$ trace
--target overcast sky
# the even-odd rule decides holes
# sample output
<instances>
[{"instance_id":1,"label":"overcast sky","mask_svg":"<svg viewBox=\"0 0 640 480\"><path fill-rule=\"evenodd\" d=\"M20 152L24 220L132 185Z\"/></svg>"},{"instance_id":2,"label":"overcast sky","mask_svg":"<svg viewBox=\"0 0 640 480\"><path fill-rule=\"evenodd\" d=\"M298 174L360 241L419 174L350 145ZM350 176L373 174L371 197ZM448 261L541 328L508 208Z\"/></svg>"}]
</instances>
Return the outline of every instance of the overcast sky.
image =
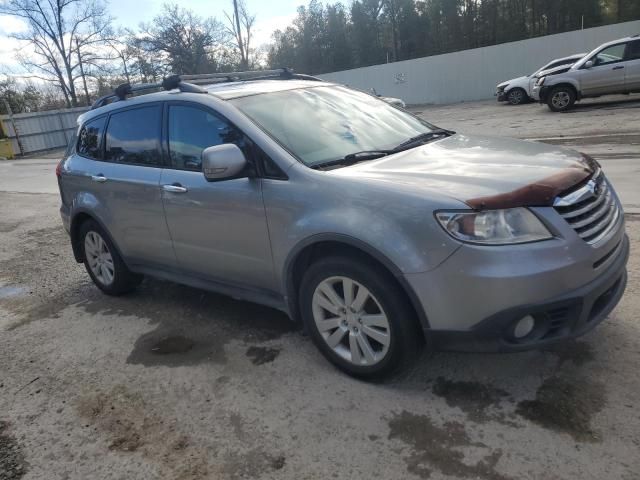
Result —
<instances>
[{"instance_id":1,"label":"overcast sky","mask_svg":"<svg viewBox=\"0 0 640 480\"><path fill-rule=\"evenodd\" d=\"M297 5L306 4L308 0L246 0L246 4L250 12L256 15L255 35L253 42L254 47L269 42L272 32L277 29L285 28L295 16ZM166 0L108 0L109 9L114 19L114 25L136 29L140 22L145 22L150 20L160 12ZM24 24L18 19L4 16L0 16L0 65L7 66L11 68L16 66L14 51L18 46L16 42L7 35L20 30L24 28ZM185 2L178 2L182 7L191 9L201 16L205 17L212 16L224 22L223 11L232 12L232 0L190 0Z\"/></svg>"}]
</instances>

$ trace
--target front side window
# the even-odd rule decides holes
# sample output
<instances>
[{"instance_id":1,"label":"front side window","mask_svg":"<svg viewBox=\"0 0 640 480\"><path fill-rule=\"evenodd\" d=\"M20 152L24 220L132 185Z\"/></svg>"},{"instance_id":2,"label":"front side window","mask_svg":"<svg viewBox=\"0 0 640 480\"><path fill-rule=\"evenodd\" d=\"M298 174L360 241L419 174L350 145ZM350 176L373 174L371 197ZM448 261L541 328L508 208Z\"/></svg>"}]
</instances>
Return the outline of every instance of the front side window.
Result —
<instances>
[{"instance_id":1,"label":"front side window","mask_svg":"<svg viewBox=\"0 0 640 480\"><path fill-rule=\"evenodd\" d=\"M598 66L622 61L624 57L626 44L619 44L608 47L604 49L595 56L594 64Z\"/></svg>"},{"instance_id":2,"label":"front side window","mask_svg":"<svg viewBox=\"0 0 640 480\"><path fill-rule=\"evenodd\" d=\"M105 159L112 162L148 166L161 166L160 141L160 125L162 112L160 104L128 110L112 114L109 120L106 135L106 146Z\"/></svg>"},{"instance_id":3,"label":"front side window","mask_svg":"<svg viewBox=\"0 0 640 480\"><path fill-rule=\"evenodd\" d=\"M394 148L409 139L433 131L434 127L405 111L393 107L383 101L362 92L339 86L324 86L260 94L231 100L239 109L306 165L313 166L339 159L356 152Z\"/></svg>"},{"instance_id":4,"label":"front side window","mask_svg":"<svg viewBox=\"0 0 640 480\"><path fill-rule=\"evenodd\" d=\"M169 150L172 167L177 169L201 171L201 154L205 148L226 143L234 143L241 148L243 147L243 137L238 130L225 120L210 112L203 109L181 105L169 105Z\"/></svg>"},{"instance_id":5,"label":"front side window","mask_svg":"<svg viewBox=\"0 0 640 480\"><path fill-rule=\"evenodd\" d=\"M102 139L106 118L107 117L102 117L90 121L83 125L78 136L77 151L80 155L93 159L101 159Z\"/></svg>"}]
</instances>

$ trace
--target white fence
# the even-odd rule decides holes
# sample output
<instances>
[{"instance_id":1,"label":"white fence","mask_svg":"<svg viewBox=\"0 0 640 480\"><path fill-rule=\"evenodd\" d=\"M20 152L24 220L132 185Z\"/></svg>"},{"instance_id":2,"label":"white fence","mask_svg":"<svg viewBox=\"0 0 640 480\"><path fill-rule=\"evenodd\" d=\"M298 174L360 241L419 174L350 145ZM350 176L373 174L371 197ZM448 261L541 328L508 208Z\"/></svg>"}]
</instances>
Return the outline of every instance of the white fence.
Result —
<instances>
[{"instance_id":1,"label":"white fence","mask_svg":"<svg viewBox=\"0 0 640 480\"><path fill-rule=\"evenodd\" d=\"M324 79L366 90L375 88L378 94L401 98L408 104L438 104L487 99L493 96L497 84L509 79L529 74L552 59L583 52L589 52L603 43L634 34L640 34L640 20L548 36L458 52L319 75Z\"/></svg>"},{"instance_id":2,"label":"white fence","mask_svg":"<svg viewBox=\"0 0 640 480\"><path fill-rule=\"evenodd\" d=\"M11 141L14 154L21 155L47 150L66 147L74 132L77 127L76 123L78 116L87 111L89 107L79 107L77 108L56 110L8 115L0 115L0 120L3 131Z\"/></svg>"}]
</instances>

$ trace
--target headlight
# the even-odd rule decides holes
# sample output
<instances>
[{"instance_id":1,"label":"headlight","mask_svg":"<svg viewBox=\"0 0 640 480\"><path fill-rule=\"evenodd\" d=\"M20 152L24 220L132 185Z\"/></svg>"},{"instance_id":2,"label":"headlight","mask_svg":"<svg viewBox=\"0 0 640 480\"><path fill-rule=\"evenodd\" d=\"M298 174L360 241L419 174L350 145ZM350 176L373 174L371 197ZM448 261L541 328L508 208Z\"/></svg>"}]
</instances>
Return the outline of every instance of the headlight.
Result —
<instances>
[{"instance_id":1,"label":"headlight","mask_svg":"<svg viewBox=\"0 0 640 480\"><path fill-rule=\"evenodd\" d=\"M541 86L543 85L546 79L546 77L541 77L537 80L536 85Z\"/></svg>"},{"instance_id":2,"label":"headlight","mask_svg":"<svg viewBox=\"0 0 640 480\"><path fill-rule=\"evenodd\" d=\"M525 208L514 208L501 210L492 210L480 212L437 212L436 218L444 229L453 237L464 242L492 245L516 244L543 240L553 238L550 232L532 212Z\"/></svg>"}]
</instances>

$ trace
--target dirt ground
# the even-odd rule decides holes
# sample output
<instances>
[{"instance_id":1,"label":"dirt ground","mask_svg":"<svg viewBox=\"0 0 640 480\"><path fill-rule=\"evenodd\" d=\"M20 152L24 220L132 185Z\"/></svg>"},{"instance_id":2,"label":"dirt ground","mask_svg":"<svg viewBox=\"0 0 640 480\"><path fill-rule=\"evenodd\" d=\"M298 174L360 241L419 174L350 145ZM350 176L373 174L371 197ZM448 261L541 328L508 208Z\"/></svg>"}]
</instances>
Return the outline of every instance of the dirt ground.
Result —
<instances>
[{"instance_id":1,"label":"dirt ground","mask_svg":"<svg viewBox=\"0 0 640 480\"><path fill-rule=\"evenodd\" d=\"M439 353L427 355L405 377L378 386L353 380L332 368L298 330L279 311L150 278L132 296L106 298L92 285L82 266L74 263L69 242L59 220L53 160L0 161L0 480L29 479L323 479L407 478L412 479L637 479L640 475L639 345L640 219L635 213L640 149L637 136L640 102L625 99L622 103L588 106L569 114L552 115L539 105L508 107L486 102L444 107L420 107L422 115L438 125L460 131L546 139L586 148L611 172L628 183L620 182L632 247L627 294L608 320L585 337L547 350L505 355Z\"/></svg>"}]
</instances>

